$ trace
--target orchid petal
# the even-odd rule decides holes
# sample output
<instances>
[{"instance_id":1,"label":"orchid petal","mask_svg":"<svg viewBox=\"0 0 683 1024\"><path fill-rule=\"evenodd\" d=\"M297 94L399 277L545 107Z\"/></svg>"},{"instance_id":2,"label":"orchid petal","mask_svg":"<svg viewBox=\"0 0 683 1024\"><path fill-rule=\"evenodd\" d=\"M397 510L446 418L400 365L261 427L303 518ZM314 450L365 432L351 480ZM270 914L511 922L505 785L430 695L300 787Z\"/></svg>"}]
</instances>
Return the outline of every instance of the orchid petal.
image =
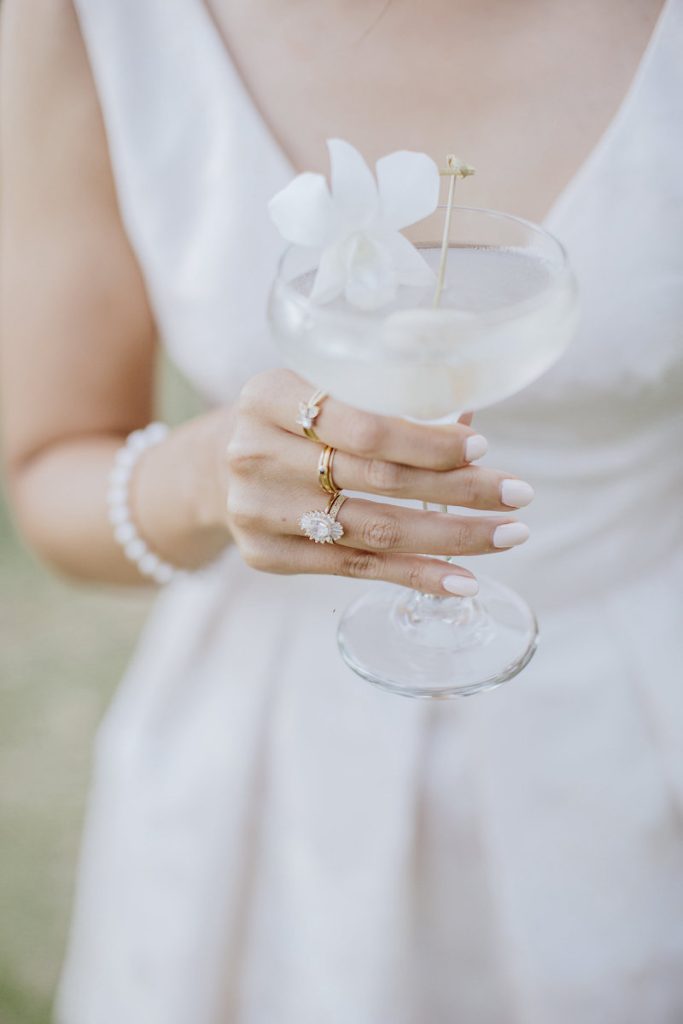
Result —
<instances>
[{"instance_id":1,"label":"orchid petal","mask_svg":"<svg viewBox=\"0 0 683 1024\"><path fill-rule=\"evenodd\" d=\"M398 283L406 285L433 287L436 280L435 275L420 252L405 236L398 232L390 232L382 239L392 255Z\"/></svg>"},{"instance_id":2,"label":"orchid petal","mask_svg":"<svg viewBox=\"0 0 683 1024\"><path fill-rule=\"evenodd\" d=\"M324 175L307 172L298 175L283 189L274 195L269 202L268 208L271 219L285 239L294 244L315 247L328 243L334 235L337 223L332 200Z\"/></svg>"},{"instance_id":3,"label":"orchid petal","mask_svg":"<svg viewBox=\"0 0 683 1024\"><path fill-rule=\"evenodd\" d=\"M311 301L318 303L325 303L331 301L343 293L346 282L346 271L338 246L332 246L322 252L310 297Z\"/></svg>"},{"instance_id":4,"label":"orchid petal","mask_svg":"<svg viewBox=\"0 0 683 1024\"><path fill-rule=\"evenodd\" d=\"M437 207L440 188L440 179L438 167L434 161L424 153L408 151L397 151L377 160L376 167L380 205L380 214L385 226L395 229L401 229L430 215Z\"/></svg>"},{"instance_id":5,"label":"orchid petal","mask_svg":"<svg viewBox=\"0 0 683 1024\"><path fill-rule=\"evenodd\" d=\"M346 274L345 297L349 304L365 310L371 310L381 307L395 298L397 281L391 251L381 242L367 234L359 233L347 242L343 247L343 258L346 265Z\"/></svg>"},{"instance_id":6,"label":"orchid petal","mask_svg":"<svg viewBox=\"0 0 683 1024\"><path fill-rule=\"evenodd\" d=\"M327 144L330 157L332 197L336 213L349 232L367 227L377 216L379 206L376 180L367 164L358 150L349 143L340 139L329 139Z\"/></svg>"}]
</instances>

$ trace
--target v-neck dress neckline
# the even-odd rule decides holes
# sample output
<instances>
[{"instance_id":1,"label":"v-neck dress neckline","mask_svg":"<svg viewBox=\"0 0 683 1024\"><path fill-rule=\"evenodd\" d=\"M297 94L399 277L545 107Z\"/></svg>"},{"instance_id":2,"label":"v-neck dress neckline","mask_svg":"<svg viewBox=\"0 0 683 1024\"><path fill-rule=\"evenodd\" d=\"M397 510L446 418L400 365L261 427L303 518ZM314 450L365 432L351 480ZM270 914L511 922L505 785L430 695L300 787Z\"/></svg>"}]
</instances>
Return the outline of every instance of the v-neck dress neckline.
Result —
<instances>
[{"instance_id":1,"label":"v-neck dress neckline","mask_svg":"<svg viewBox=\"0 0 683 1024\"><path fill-rule=\"evenodd\" d=\"M579 194L582 186L607 150L613 137L627 120L632 106L644 80L666 28L667 17L674 0L664 0L650 35L625 91L612 116L598 137L595 143L554 200L539 223L544 227L551 228L570 206L574 196ZM296 168L283 143L257 102L241 71L239 63L232 52L218 18L206 0L188 0L199 4L209 25L214 33L240 89L243 102L251 108L254 116L268 137L279 162L286 166L293 176L305 170Z\"/></svg>"}]
</instances>

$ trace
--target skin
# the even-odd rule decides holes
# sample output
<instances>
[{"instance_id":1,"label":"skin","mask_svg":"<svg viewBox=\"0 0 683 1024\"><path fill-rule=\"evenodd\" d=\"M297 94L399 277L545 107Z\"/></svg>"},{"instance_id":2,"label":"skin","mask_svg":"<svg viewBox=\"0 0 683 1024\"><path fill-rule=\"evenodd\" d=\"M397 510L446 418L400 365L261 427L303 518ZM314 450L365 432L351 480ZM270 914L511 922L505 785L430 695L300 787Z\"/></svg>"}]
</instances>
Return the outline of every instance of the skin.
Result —
<instances>
[{"instance_id":1,"label":"skin","mask_svg":"<svg viewBox=\"0 0 683 1024\"><path fill-rule=\"evenodd\" d=\"M114 540L106 512L107 479L116 450L130 431L153 418L153 377L157 341L145 286L121 223L98 102L74 12L68 0L3 0L0 64L2 215L0 223L2 347L1 394L7 474L16 517L29 543L42 558L71 577L126 583L144 582ZM443 117L443 94L451 98L449 122L457 123L462 156L494 170L468 184L467 202L501 206L534 217L542 216L611 119L646 45L661 3L648 0L576 5L432 0L420 5L398 0L376 21L381 5L244 0L214 8L214 16L259 107L295 167L326 170L323 138L335 134L352 139L371 160L396 147L420 148L439 159L454 146ZM315 427L322 440L338 448L333 471L338 486L370 495L422 499L500 514L465 518L349 498L339 516L346 533L338 545L314 545L299 534L298 517L307 509L325 507L316 472L319 448L303 437L294 421L298 404L315 389L287 370L274 370L249 380L235 406L218 408L181 426L139 460L131 485L131 505L140 533L160 556L182 567L198 567L233 542L249 564L263 571L329 573L390 580L442 595L445 576L471 573L431 556L488 553L496 526L516 520L500 499L500 484L514 474L465 463L465 441L476 432L467 422L439 428L366 414L328 398ZM525 153L524 174L501 174L510 152ZM411 87L409 108L390 99ZM350 52L354 55L355 75L343 76Z\"/></svg>"},{"instance_id":2,"label":"skin","mask_svg":"<svg viewBox=\"0 0 683 1024\"><path fill-rule=\"evenodd\" d=\"M426 152L443 167L446 154L453 152L477 167L477 175L458 185L457 196L468 205L493 207L540 222L593 148L624 98L662 7L663 0L472 0L301 0L208 0L218 28L256 105L295 169L328 172L325 139L336 136L353 141L370 163L391 150L407 148ZM436 220L407 230L410 238L441 237L441 213Z\"/></svg>"}]
</instances>

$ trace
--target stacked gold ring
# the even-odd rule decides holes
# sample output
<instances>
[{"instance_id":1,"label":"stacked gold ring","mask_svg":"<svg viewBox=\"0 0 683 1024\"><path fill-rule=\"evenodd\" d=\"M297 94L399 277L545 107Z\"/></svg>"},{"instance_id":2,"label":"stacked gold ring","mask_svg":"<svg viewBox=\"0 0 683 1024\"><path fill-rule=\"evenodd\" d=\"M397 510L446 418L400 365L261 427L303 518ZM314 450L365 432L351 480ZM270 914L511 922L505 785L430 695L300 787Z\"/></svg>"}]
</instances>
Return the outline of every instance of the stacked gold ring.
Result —
<instances>
[{"instance_id":1,"label":"stacked gold ring","mask_svg":"<svg viewBox=\"0 0 683 1024\"><path fill-rule=\"evenodd\" d=\"M326 508L306 512L299 518L299 525L303 534L316 543L336 543L344 534L343 525L337 521L337 515L347 497L336 486L333 476L333 463L336 449L320 440L314 428L315 421L320 412L321 405L326 396L324 391L316 391L307 402L299 402L299 414L295 422L301 426L306 437L323 445L318 464L318 477L320 485L324 492L330 496Z\"/></svg>"},{"instance_id":2,"label":"stacked gold ring","mask_svg":"<svg viewBox=\"0 0 683 1024\"><path fill-rule=\"evenodd\" d=\"M318 477L320 485L325 492L331 495L337 494L339 490L334 481L333 476L333 463L336 449L327 444L323 449L320 456L318 464Z\"/></svg>"},{"instance_id":3,"label":"stacked gold ring","mask_svg":"<svg viewBox=\"0 0 683 1024\"><path fill-rule=\"evenodd\" d=\"M335 519L343 504L347 499L348 496L339 491L331 498L326 507L326 514Z\"/></svg>"}]
</instances>

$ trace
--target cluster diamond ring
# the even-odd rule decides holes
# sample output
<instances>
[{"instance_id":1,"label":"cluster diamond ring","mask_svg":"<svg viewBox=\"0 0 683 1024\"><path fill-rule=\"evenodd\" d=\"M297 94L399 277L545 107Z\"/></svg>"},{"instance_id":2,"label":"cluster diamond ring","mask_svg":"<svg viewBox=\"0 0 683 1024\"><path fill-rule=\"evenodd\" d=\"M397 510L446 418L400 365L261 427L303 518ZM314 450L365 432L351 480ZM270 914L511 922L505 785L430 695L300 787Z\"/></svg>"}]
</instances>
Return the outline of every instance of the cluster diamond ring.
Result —
<instances>
[{"instance_id":1,"label":"cluster diamond ring","mask_svg":"<svg viewBox=\"0 0 683 1024\"><path fill-rule=\"evenodd\" d=\"M315 421L320 412L322 401L327 397L325 391L317 390L308 401L299 403L299 413L295 423L301 426L306 437L318 443L322 443L314 428Z\"/></svg>"},{"instance_id":2,"label":"cluster diamond ring","mask_svg":"<svg viewBox=\"0 0 683 1024\"><path fill-rule=\"evenodd\" d=\"M337 520L337 516L347 496L340 492L336 492L330 499L325 510L315 510L304 513L299 520L299 524L302 531L308 538L316 543L335 543L344 535L344 528Z\"/></svg>"}]
</instances>

